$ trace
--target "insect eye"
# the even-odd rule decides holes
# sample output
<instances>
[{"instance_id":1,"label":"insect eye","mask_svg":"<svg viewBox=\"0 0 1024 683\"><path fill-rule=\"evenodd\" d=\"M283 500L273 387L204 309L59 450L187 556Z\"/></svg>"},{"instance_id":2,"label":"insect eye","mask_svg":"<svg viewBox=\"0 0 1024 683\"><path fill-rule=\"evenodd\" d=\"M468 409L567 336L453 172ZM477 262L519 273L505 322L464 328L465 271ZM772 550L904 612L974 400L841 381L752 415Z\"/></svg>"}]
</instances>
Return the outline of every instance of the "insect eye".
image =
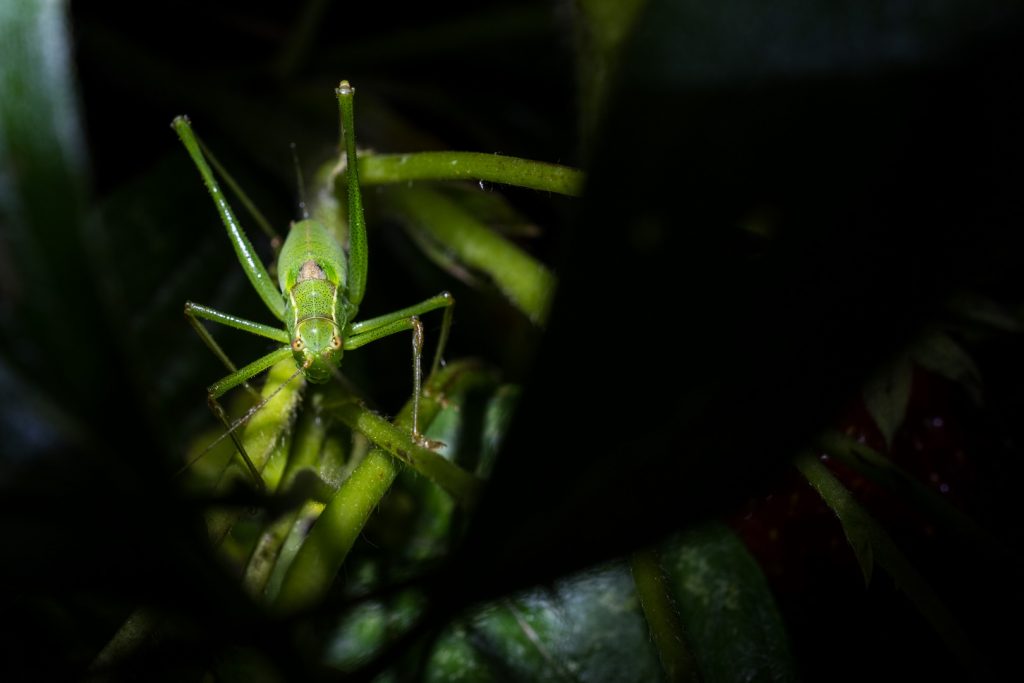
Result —
<instances>
[{"instance_id":1,"label":"insect eye","mask_svg":"<svg viewBox=\"0 0 1024 683\"><path fill-rule=\"evenodd\" d=\"M295 339L292 343L293 350L298 351L302 351L304 347L304 342L300 339Z\"/></svg>"},{"instance_id":2,"label":"insect eye","mask_svg":"<svg viewBox=\"0 0 1024 683\"><path fill-rule=\"evenodd\" d=\"M341 340L339 336L336 335L331 338L331 344L332 348L337 349L341 348L342 344Z\"/></svg>"}]
</instances>

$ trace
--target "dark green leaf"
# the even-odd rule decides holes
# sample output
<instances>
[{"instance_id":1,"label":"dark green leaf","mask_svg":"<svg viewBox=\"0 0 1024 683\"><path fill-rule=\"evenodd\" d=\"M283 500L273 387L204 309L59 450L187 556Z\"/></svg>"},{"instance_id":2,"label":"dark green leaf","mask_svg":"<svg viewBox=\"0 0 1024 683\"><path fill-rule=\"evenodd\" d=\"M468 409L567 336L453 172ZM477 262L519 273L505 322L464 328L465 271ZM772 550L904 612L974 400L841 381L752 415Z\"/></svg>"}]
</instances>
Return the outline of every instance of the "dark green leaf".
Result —
<instances>
[{"instance_id":1,"label":"dark green leaf","mask_svg":"<svg viewBox=\"0 0 1024 683\"><path fill-rule=\"evenodd\" d=\"M974 402L980 404L982 399L981 390L981 374L970 355L947 334L939 331L933 331L926 334L910 351L912 359L924 368L961 385L968 393Z\"/></svg>"},{"instance_id":2,"label":"dark green leaf","mask_svg":"<svg viewBox=\"0 0 1024 683\"><path fill-rule=\"evenodd\" d=\"M863 389L863 396L866 407L884 437L887 446L891 446L893 436L904 422L911 392L913 368L908 357L902 356L882 368L868 380Z\"/></svg>"},{"instance_id":3,"label":"dark green leaf","mask_svg":"<svg viewBox=\"0 0 1024 683\"><path fill-rule=\"evenodd\" d=\"M71 47L66 22L67 2L22 0L0 4L0 223L5 227L0 237L0 349L60 403L76 412L93 412L96 397L107 388L100 379L108 368L104 363L104 326L93 283L92 270L82 233L90 191L88 162L81 128L71 60Z\"/></svg>"},{"instance_id":4,"label":"dark green leaf","mask_svg":"<svg viewBox=\"0 0 1024 683\"><path fill-rule=\"evenodd\" d=\"M789 648L788 638L767 582L759 566L741 541L724 524L712 523L703 525L679 536L661 549L661 558L679 607L687 637L699 665L701 680L707 683L741 681L796 681L796 672Z\"/></svg>"},{"instance_id":5,"label":"dark green leaf","mask_svg":"<svg viewBox=\"0 0 1024 683\"><path fill-rule=\"evenodd\" d=\"M893 540L857 502L850 493L817 458L805 455L798 458L796 462L798 468L836 514L865 574L865 580L869 580L872 563L876 560L910 599L951 651L955 653L967 670L982 673L987 668L966 633L928 582L906 557Z\"/></svg>"},{"instance_id":6,"label":"dark green leaf","mask_svg":"<svg viewBox=\"0 0 1024 683\"><path fill-rule=\"evenodd\" d=\"M990 298L980 295L961 293L952 299L950 305L953 310L968 321L999 331L1019 333L1024 330L1024 315L1020 310L1001 304Z\"/></svg>"},{"instance_id":7,"label":"dark green leaf","mask_svg":"<svg viewBox=\"0 0 1024 683\"><path fill-rule=\"evenodd\" d=\"M660 668L655 651L649 640L629 571L619 563L556 582L550 590L537 590L485 606L458 622L440 638L428 664L428 681L520 680L557 682L594 680L603 681L650 681L660 679Z\"/></svg>"}]
</instances>

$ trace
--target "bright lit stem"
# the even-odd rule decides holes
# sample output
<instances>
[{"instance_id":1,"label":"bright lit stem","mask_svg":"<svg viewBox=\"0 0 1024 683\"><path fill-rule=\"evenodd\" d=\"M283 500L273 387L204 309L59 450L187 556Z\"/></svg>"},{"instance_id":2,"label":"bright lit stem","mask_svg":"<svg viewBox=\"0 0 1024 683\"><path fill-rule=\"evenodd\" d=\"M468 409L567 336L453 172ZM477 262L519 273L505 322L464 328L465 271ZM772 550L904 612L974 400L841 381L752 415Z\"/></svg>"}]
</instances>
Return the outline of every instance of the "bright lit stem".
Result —
<instances>
[{"instance_id":1,"label":"bright lit stem","mask_svg":"<svg viewBox=\"0 0 1024 683\"><path fill-rule=\"evenodd\" d=\"M412 467L445 490L464 508L472 509L477 502L482 484L480 480L435 452L415 443L410 439L408 427L402 424L406 420L396 420L399 424L393 424L364 407L358 400L353 398L325 404L325 411L340 420L351 428L365 435L371 442Z\"/></svg>"},{"instance_id":2,"label":"bright lit stem","mask_svg":"<svg viewBox=\"0 0 1024 683\"><path fill-rule=\"evenodd\" d=\"M265 398L280 388L267 404L253 414L244 427L241 439L253 465L263 473L268 492L277 489L278 480L266 471L266 466L277 449L287 448L293 419L300 402L302 389L305 383L298 377L282 387L282 384L295 374L295 361L289 357L280 361L270 369L261 395ZM240 515L239 511L232 509L213 509L207 515L207 525L211 541L215 546L222 541ZM216 492L222 494L241 483L252 482L247 466L237 456L229 460L217 483Z\"/></svg>"},{"instance_id":3,"label":"bright lit stem","mask_svg":"<svg viewBox=\"0 0 1024 683\"><path fill-rule=\"evenodd\" d=\"M476 500L481 482L439 455L417 445L410 440L408 430L411 421L412 405L408 402L392 425L361 407L355 399L341 397L325 404L324 409L367 437L378 446L369 452L344 482L312 528L287 571L274 604L280 609L288 611L312 604L326 592L363 528L400 471L399 454L385 451L394 448L419 464L430 463L421 472L432 478L443 471L439 478L449 482L456 481L457 499L468 508ZM448 397L495 380L493 376L481 370L480 364L470 361L459 361L451 364L429 378L419 410L423 425L429 425L439 413Z\"/></svg>"},{"instance_id":4,"label":"bright lit stem","mask_svg":"<svg viewBox=\"0 0 1024 683\"><path fill-rule=\"evenodd\" d=\"M567 166L501 155L473 152L438 151L401 154L368 155L360 157L358 167L360 183L364 186L426 180L457 180L480 181L521 187L576 197L581 194L584 180L584 172Z\"/></svg>"},{"instance_id":5,"label":"bright lit stem","mask_svg":"<svg viewBox=\"0 0 1024 683\"><path fill-rule=\"evenodd\" d=\"M255 597L262 595L285 542L295 523L312 508L322 510L323 504L308 500L306 503L273 521L264 530L250 556L244 574L243 583L249 593ZM327 430L327 423L312 406L302 414L298 422L292 442L292 447L278 489L286 494L295 486L302 473L308 473L318 477L317 467Z\"/></svg>"},{"instance_id":6,"label":"bright lit stem","mask_svg":"<svg viewBox=\"0 0 1024 683\"><path fill-rule=\"evenodd\" d=\"M396 186L386 189L385 204L412 224L417 231L439 244L458 261L474 270L487 274L502 293L536 325L544 326L557 283L554 274L542 264L510 241L490 229L456 202L440 192L425 186Z\"/></svg>"}]
</instances>

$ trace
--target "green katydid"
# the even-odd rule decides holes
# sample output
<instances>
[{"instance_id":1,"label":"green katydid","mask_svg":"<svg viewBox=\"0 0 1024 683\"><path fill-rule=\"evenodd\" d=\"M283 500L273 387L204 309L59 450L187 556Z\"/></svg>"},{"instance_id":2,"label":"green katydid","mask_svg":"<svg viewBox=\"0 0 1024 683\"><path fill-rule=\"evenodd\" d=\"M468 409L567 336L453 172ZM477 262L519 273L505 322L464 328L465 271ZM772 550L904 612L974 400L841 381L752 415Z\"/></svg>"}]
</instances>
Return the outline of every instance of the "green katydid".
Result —
<instances>
[{"instance_id":1,"label":"green katydid","mask_svg":"<svg viewBox=\"0 0 1024 683\"><path fill-rule=\"evenodd\" d=\"M447 291L415 305L384 315L354 323L365 290L368 265L367 237L358 176L353 107L354 88L344 80L337 89L347 176L348 230L348 254L334 234L319 221L307 218L293 223L278 256L278 289L252 246L215 179L187 118L179 115L172 125L189 153L213 199L244 272L271 313L284 325L284 329L242 319L187 301L184 314L206 344L227 367L231 373L208 387L208 402L212 411L223 423L258 485L263 486L260 474L248 456L218 400L224 394L291 355L300 373L312 383L326 383L335 373L344 352L398 332L413 331L413 440L420 441L417 412L422 380L420 367L424 332L418 315L444 307L445 312L432 370L438 368L451 323L454 299ZM237 369L203 325L201 319L253 333L284 345L241 368Z\"/></svg>"}]
</instances>

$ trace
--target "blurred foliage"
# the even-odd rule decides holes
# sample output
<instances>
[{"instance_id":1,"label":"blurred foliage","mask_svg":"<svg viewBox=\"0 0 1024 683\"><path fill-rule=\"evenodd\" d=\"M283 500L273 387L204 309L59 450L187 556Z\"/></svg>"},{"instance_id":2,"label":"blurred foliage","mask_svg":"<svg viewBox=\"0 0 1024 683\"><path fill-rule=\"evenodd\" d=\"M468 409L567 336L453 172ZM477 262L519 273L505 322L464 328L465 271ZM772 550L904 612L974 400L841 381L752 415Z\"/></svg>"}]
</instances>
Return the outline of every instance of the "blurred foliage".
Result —
<instances>
[{"instance_id":1,"label":"blurred foliage","mask_svg":"<svg viewBox=\"0 0 1024 683\"><path fill-rule=\"evenodd\" d=\"M13 0L0 4L0 570L7 668L13 679L78 679L117 632L129 647L107 649L108 678L282 680L380 676L396 680L647 680L662 675L716 680L863 679L866 675L996 677L1012 666L1014 632L997 624L1023 606L1015 499L1022 473L1019 416L1024 408L1021 255L1021 10L1013 2L684 2L449 2L396 9L379 3L176 3L154 20L152 8ZM357 85L359 143L378 153L463 149L587 167L580 201L491 184L366 188L371 258L365 316L390 311L450 288L459 302L448 356L486 367L476 392L446 398L429 435L449 445L455 463L490 479L478 508L468 516L425 478L403 467L322 600L298 613L274 612L240 578L268 527L285 565L302 542L324 487L335 488L368 456L366 440L317 413L308 395L290 448L315 453L316 480L296 475L270 451L268 463L299 498L259 497L236 485L208 495L171 477L189 450L211 438L201 393L223 371L180 317L186 299L264 321L198 179L167 125L183 112L279 230L299 214L291 142L306 176L336 155L338 125L331 90L342 77ZM512 241L558 294L525 311L501 279L417 224L429 213L417 195L474 218L473 227ZM384 415L398 415L410 381L405 338L372 345L346 356L344 375ZM624 557L643 549L659 558L661 594L697 672L672 669ZM803 464L840 519L802 482L786 480L790 459L838 427L849 437L825 439L829 471ZM253 359L268 347L248 334L224 334L229 356ZM232 516L218 554L209 543L210 513ZM285 581L281 569L259 577L271 593ZM801 549L775 565L770 554L784 546ZM808 519L820 528L796 542ZM769 532L752 538L751 517Z\"/></svg>"}]
</instances>

